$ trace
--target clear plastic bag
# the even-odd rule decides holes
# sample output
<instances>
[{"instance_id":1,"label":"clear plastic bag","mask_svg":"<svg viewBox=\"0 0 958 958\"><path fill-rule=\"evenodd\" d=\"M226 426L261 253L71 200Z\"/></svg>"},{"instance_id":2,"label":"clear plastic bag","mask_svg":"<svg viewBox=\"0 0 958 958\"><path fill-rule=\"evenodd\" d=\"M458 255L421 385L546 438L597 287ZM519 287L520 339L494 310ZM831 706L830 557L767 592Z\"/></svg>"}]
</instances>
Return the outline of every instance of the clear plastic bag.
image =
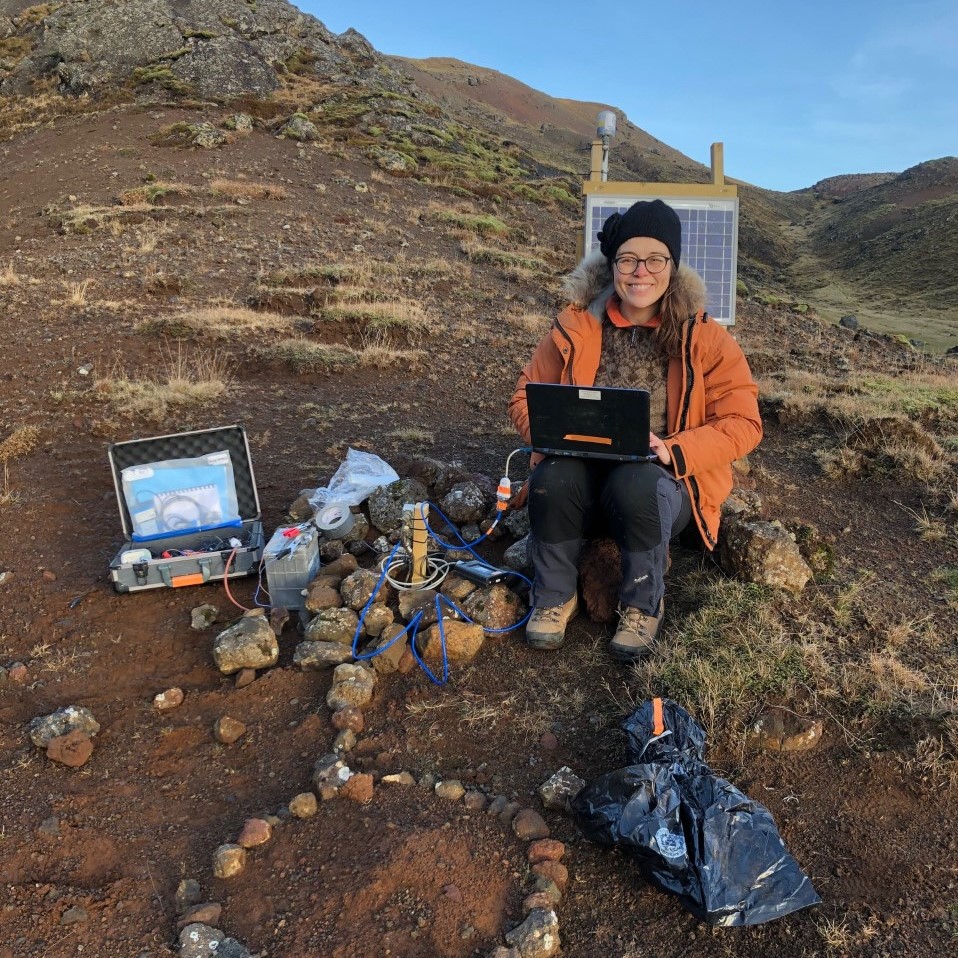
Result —
<instances>
[{"instance_id":1,"label":"clear plastic bag","mask_svg":"<svg viewBox=\"0 0 958 958\"><path fill-rule=\"evenodd\" d=\"M357 506L379 487L391 484L399 479L398 474L382 459L374 454L356 450L350 447L344 460L337 469L328 486L315 489L307 498L315 510L330 502L342 503L351 506Z\"/></svg>"},{"instance_id":2,"label":"clear plastic bag","mask_svg":"<svg viewBox=\"0 0 958 958\"><path fill-rule=\"evenodd\" d=\"M222 450L199 457L169 460L126 467L121 473L123 493L132 524L132 540L146 541L167 536L243 525L238 509L234 474L230 453Z\"/></svg>"}]
</instances>

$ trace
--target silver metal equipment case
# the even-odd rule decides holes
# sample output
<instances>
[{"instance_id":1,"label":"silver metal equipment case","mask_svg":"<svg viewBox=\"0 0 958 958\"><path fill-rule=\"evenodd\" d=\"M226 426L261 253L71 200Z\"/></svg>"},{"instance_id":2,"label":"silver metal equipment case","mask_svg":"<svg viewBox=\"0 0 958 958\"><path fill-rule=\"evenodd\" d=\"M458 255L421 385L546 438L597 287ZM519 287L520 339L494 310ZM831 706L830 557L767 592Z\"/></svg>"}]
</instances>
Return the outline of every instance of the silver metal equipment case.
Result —
<instances>
[{"instance_id":1,"label":"silver metal equipment case","mask_svg":"<svg viewBox=\"0 0 958 958\"><path fill-rule=\"evenodd\" d=\"M223 580L233 547L228 540L233 537L240 542L229 565L229 579L257 573L264 545L260 508L247 437L242 426L232 425L223 427L128 441L109 445L108 452L124 536L123 545L110 563L110 577L116 591L122 593L158 588L176 588ZM122 489L122 471L128 467L204 456L227 449L231 459L241 526L173 534L147 541L132 541L133 522ZM124 555L132 552L141 552L139 556ZM143 549L150 553L149 560L142 553Z\"/></svg>"}]
</instances>

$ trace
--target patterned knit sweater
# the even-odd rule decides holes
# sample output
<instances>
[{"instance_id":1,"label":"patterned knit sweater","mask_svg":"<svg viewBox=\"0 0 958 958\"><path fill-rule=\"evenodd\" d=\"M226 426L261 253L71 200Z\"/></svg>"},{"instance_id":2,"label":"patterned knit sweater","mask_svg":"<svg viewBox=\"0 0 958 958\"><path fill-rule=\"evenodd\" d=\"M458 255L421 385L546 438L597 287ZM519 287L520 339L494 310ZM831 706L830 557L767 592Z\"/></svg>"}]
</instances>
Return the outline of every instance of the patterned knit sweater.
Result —
<instances>
[{"instance_id":1,"label":"patterned knit sweater","mask_svg":"<svg viewBox=\"0 0 958 958\"><path fill-rule=\"evenodd\" d=\"M603 322L600 361L595 380L596 385L612 387L647 389L650 394L650 422L652 432L661 437L667 434L666 385L668 362L654 343L652 327L632 326L625 329L614 325L606 316Z\"/></svg>"}]
</instances>

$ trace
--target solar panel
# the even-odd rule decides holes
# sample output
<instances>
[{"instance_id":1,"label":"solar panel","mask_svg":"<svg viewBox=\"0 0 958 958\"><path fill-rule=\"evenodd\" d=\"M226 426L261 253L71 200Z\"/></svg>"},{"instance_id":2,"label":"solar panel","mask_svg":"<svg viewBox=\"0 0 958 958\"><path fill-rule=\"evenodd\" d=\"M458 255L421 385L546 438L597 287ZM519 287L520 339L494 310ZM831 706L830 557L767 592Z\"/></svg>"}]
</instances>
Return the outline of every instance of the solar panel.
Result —
<instances>
[{"instance_id":1,"label":"solar panel","mask_svg":"<svg viewBox=\"0 0 958 958\"><path fill-rule=\"evenodd\" d=\"M657 196L653 194L634 195L594 193L586 196L585 252L599 248L597 235L608 216L616 212L623 213L637 201L660 198L675 210L682 224L682 260L690 265L704 279L707 291L706 310L713 319L731 326L735 321L738 222L738 198L709 198L674 195Z\"/></svg>"}]
</instances>

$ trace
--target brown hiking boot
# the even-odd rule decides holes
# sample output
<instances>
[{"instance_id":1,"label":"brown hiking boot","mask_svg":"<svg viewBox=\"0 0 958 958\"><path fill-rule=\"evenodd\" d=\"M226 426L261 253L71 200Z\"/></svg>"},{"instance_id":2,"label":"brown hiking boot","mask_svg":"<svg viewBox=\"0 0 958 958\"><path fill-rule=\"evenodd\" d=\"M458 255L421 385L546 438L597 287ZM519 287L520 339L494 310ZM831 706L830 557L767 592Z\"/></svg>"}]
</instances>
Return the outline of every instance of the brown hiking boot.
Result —
<instances>
[{"instance_id":1,"label":"brown hiking boot","mask_svg":"<svg viewBox=\"0 0 958 958\"><path fill-rule=\"evenodd\" d=\"M647 614L636 608L620 605L617 611L620 618L619 624L609 647L611 656L620 661L630 662L650 654L662 624L664 609L664 599L659 606L657 615Z\"/></svg>"},{"instance_id":2,"label":"brown hiking boot","mask_svg":"<svg viewBox=\"0 0 958 958\"><path fill-rule=\"evenodd\" d=\"M535 608L526 626L525 643L533 648L543 650L553 650L561 648L564 642L565 631L568 623L578 613L578 593L576 592L567 602L560 606Z\"/></svg>"}]
</instances>

